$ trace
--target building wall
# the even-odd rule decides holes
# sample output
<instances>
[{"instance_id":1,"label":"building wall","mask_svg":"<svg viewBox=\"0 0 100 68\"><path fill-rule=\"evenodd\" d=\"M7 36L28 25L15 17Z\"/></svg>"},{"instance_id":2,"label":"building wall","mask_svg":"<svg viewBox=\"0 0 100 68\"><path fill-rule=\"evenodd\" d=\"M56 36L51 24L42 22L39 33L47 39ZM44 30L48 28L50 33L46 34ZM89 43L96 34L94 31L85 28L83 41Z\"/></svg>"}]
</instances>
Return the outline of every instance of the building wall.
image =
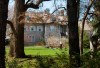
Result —
<instances>
[{"instance_id":1,"label":"building wall","mask_svg":"<svg viewBox=\"0 0 100 68\"><path fill-rule=\"evenodd\" d=\"M24 27L24 40L25 44L33 44L43 40L44 38L43 32L43 28L44 28L42 24L26 24Z\"/></svg>"},{"instance_id":2,"label":"building wall","mask_svg":"<svg viewBox=\"0 0 100 68\"><path fill-rule=\"evenodd\" d=\"M59 24L55 24L51 23L52 24L45 24L45 26L42 24L26 24L24 28L25 28L24 31L24 40L25 44L33 44L41 41L45 41L47 47L59 47L60 46L60 42L64 43L66 42L62 40L61 33L61 26ZM63 27L62 31L64 29Z\"/></svg>"},{"instance_id":3,"label":"building wall","mask_svg":"<svg viewBox=\"0 0 100 68\"><path fill-rule=\"evenodd\" d=\"M47 47L59 47L60 45L60 40L61 36L60 31L60 26L56 24L48 24L46 25L45 26L45 40Z\"/></svg>"}]
</instances>

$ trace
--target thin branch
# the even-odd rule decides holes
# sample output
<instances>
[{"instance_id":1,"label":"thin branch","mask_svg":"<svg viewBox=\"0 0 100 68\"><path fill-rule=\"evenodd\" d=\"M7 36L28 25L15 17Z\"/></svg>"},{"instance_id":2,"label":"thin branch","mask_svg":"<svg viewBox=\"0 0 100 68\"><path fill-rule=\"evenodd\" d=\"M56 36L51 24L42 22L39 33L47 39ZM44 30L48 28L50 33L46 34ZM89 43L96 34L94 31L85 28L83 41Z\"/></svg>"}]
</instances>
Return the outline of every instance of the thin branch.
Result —
<instances>
[{"instance_id":1,"label":"thin branch","mask_svg":"<svg viewBox=\"0 0 100 68\"><path fill-rule=\"evenodd\" d=\"M28 2L31 0L29 0L25 3L28 4Z\"/></svg>"},{"instance_id":2,"label":"thin branch","mask_svg":"<svg viewBox=\"0 0 100 68\"><path fill-rule=\"evenodd\" d=\"M31 8L38 9L41 2L42 3L44 1L52 1L50 0L37 0L36 4L35 4L32 2L28 4L28 2L31 0L28 0L25 5L25 10L23 11L25 11L29 8Z\"/></svg>"},{"instance_id":3,"label":"thin branch","mask_svg":"<svg viewBox=\"0 0 100 68\"><path fill-rule=\"evenodd\" d=\"M88 13L88 15L91 15L94 16L92 15L97 16L97 14L93 13Z\"/></svg>"},{"instance_id":4,"label":"thin branch","mask_svg":"<svg viewBox=\"0 0 100 68\"><path fill-rule=\"evenodd\" d=\"M68 10L64 7L60 7L58 8L52 12L52 14L56 12L57 10L58 12L58 9L64 8L64 10Z\"/></svg>"},{"instance_id":5,"label":"thin branch","mask_svg":"<svg viewBox=\"0 0 100 68\"><path fill-rule=\"evenodd\" d=\"M39 5L36 5L32 3L25 5L25 9L24 10L25 12L28 8L32 8L37 9L39 8Z\"/></svg>"},{"instance_id":6,"label":"thin branch","mask_svg":"<svg viewBox=\"0 0 100 68\"><path fill-rule=\"evenodd\" d=\"M7 20L7 24L9 24L15 37L16 37L16 31L12 22Z\"/></svg>"},{"instance_id":7,"label":"thin branch","mask_svg":"<svg viewBox=\"0 0 100 68\"><path fill-rule=\"evenodd\" d=\"M83 54L83 37L84 29L85 21L90 10L90 9L92 6L95 0L91 0L90 4L87 9L84 15L84 17L82 22L82 26L81 39L81 43L80 47L81 51L81 54Z\"/></svg>"}]
</instances>

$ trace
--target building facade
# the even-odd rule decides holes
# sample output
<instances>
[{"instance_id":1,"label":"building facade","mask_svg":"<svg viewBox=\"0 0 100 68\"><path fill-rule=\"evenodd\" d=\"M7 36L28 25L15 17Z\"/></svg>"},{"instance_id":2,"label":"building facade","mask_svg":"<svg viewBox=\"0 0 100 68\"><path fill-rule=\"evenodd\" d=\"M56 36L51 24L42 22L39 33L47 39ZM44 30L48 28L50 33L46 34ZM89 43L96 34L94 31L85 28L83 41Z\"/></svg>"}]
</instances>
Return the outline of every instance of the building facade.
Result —
<instances>
[{"instance_id":1,"label":"building facade","mask_svg":"<svg viewBox=\"0 0 100 68\"><path fill-rule=\"evenodd\" d=\"M33 15L29 17L30 13L28 16L28 13L27 13L25 26L24 27L24 40L25 44L34 44L41 41L45 41L46 45L46 46L55 47L59 47L60 45L62 35L63 36L67 37L66 36L66 32L68 31L66 17L64 16L56 16L49 14L45 13L41 13L35 14L37 13L31 13Z\"/></svg>"}]
</instances>

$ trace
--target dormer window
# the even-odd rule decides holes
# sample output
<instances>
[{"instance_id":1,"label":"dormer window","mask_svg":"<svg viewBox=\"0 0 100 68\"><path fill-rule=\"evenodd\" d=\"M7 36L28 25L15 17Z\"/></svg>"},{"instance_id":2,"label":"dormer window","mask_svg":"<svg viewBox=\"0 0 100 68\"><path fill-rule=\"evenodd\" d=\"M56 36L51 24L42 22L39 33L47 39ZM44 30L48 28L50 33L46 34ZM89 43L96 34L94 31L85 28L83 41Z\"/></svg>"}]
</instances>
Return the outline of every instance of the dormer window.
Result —
<instances>
[{"instance_id":1,"label":"dormer window","mask_svg":"<svg viewBox=\"0 0 100 68\"><path fill-rule=\"evenodd\" d=\"M56 18L55 17L51 17L51 22L57 21L56 20Z\"/></svg>"},{"instance_id":2,"label":"dormer window","mask_svg":"<svg viewBox=\"0 0 100 68\"><path fill-rule=\"evenodd\" d=\"M30 31L36 31L36 27L34 26L30 26Z\"/></svg>"},{"instance_id":3,"label":"dormer window","mask_svg":"<svg viewBox=\"0 0 100 68\"><path fill-rule=\"evenodd\" d=\"M28 26L24 26L24 31L28 31Z\"/></svg>"},{"instance_id":4,"label":"dormer window","mask_svg":"<svg viewBox=\"0 0 100 68\"><path fill-rule=\"evenodd\" d=\"M56 29L54 25L51 25L50 27L50 31L54 32Z\"/></svg>"},{"instance_id":5,"label":"dormer window","mask_svg":"<svg viewBox=\"0 0 100 68\"><path fill-rule=\"evenodd\" d=\"M37 26L37 31L43 31L43 27L41 26Z\"/></svg>"}]
</instances>

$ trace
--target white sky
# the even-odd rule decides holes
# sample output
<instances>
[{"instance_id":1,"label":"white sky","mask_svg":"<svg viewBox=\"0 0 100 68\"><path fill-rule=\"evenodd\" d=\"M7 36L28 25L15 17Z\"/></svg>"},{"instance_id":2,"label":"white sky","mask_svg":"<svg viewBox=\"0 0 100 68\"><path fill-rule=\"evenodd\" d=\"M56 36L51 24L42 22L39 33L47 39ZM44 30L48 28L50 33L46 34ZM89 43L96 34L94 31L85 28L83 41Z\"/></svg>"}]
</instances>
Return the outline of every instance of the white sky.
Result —
<instances>
[{"instance_id":1,"label":"white sky","mask_svg":"<svg viewBox=\"0 0 100 68\"><path fill-rule=\"evenodd\" d=\"M50 9L50 13L51 13L55 10L54 1L53 3L54 0L50 1L47 1L43 2L43 6L38 9L35 9L31 8L33 9L29 8L28 11L43 11L47 8ZM88 5L89 4L89 0L80 0L82 1L81 4L82 11L81 9L82 14L80 16L82 19L83 14L86 9L82 8L84 5L84 4ZM62 4L62 7L66 7L66 2L62 0L58 0L56 4L57 6L61 6ZM12 13L13 11L14 4L14 0L10 0L9 5L9 11ZM12 15L13 15L14 14L12 14Z\"/></svg>"},{"instance_id":2,"label":"white sky","mask_svg":"<svg viewBox=\"0 0 100 68\"><path fill-rule=\"evenodd\" d=\"M51 14L55 9L54 2L53 3L54 0L50 1L47 1L43 2L43 6L38 9L32 9L34 8L30 9L30 8L27 10L31 11L29 10L39 11L43 11L47 8L50 9ZM61 5L64 7L66 6L66 3L64 1L60 0L61 1L58 0L56 5L58 6ZM13 9L14 4L14 0L10 0L9 3L9 9Z\"/></svg>"}]
</instances>

